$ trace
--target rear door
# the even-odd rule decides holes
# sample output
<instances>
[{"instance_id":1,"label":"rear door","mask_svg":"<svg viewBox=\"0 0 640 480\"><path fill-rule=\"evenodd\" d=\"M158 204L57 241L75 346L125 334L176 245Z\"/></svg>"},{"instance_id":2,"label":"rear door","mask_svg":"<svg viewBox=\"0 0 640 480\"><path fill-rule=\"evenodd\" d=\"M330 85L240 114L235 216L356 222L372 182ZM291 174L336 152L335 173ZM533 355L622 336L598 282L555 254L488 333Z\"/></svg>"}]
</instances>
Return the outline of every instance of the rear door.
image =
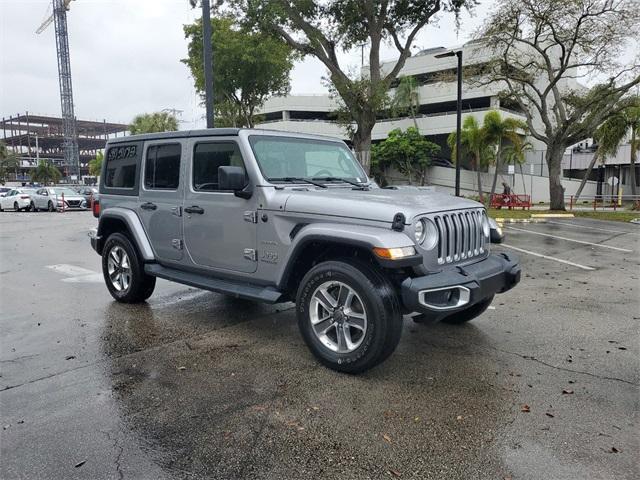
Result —
<instances>
[{"instance_id":1,"label":"rear door","mask_svg":"<svg viewBox=\"0 0 640 480\"><path fill-rule=\"evenodd\" d=\"M139 193L138 213L157 258L162 261L178 261L182 259L183 255L182 224L182 198L183 194L182 167L184 155L182 141L172 140L168 141L150 142L145 144L143 155L141 186Z\"/></svg>"},{"instance_id":2,"label":"rear door","mask_svg":"<svg viewBox=\"0 0 640 480\"><path fill-rule=\"evenodd\" d=\"M230 191L220 190L218 182L218 167L223 166L238 166L246 169L240 145L235 138L221 138L212 140L198 139L190 140L190 149L192 155L185 184L184 215L183 219L184 225L185 244L191 260L199 266L249 273L257 271L256 245L257 239L257 228L256 195L248 199L240 198Z\"/></svg>"}]
</instances>

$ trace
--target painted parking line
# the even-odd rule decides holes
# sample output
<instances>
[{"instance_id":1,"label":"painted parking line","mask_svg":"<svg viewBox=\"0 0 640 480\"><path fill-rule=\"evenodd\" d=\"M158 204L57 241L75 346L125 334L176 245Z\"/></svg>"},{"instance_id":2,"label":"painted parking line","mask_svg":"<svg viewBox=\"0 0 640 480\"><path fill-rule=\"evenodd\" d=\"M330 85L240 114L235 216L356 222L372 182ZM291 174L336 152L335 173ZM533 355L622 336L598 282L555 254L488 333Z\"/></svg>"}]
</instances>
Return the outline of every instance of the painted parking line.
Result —
<instances>
[{"instance_id":1,"label":"painted parking line","mask_svg":"<svg viewBox=\"0 0 640 480\"><path fill-rule=\"evenodd\" d=\"M567 222L548 221L547 223L565 226L601 231L609 233L627 234L636 235L640 235L640 233L627 231L607 229L578 224L567 223Z\"/></svg>"},{"instance_id":2,"label":"painted parking line","mask_svg":"<svg viewBox=\"0 0 640 480\"><path fill-rule=\"evenodd\" d=\"M67 277L61 280L62 282L69 283L99 283L103 281L103 274L79 266L68 264L57 264L55 265L48 265L47 268Z\"/></svg>"},{"instance_id":3,"label":"painted parking line","mask_svg":"<svg viewBox=\"0 0 640 480\"><path fill-rule=\"evenodd\" d=\"M576 243L593 246L610 249L612 250L629 253L633 252L633 250L612 246L603 244L584 241L565 237L550 234L523 229L509 226L508 229L519 231L531 234L543 236Z\"/></svg>"},{"instance_id":4,"label":"painted parking line","mask_svg":"<svg viewBox=\"0 0 640 480\"><path fill-rule=\"evenodd\" d=\"M595 268L588 266L583 265L566 260L551 256L545 255L540 253L527 250L509 245L504 243L499 245L522 253L554 261L561 263L579 268L587 271L591 271L595 270Z\"/></svg>"}]
</instances>

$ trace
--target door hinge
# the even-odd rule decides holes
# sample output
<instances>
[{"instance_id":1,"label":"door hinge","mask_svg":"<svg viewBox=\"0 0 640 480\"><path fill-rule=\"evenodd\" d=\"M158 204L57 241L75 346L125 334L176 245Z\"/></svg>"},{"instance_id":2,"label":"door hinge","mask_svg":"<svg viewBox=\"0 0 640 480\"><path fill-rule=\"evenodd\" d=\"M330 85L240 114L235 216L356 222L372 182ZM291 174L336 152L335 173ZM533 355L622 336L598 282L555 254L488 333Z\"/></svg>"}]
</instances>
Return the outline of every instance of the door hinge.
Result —
<instances>
[{"instance_id":1,"label":"door hinge","mask_svg":"<svg viewBox=\"0 0 640 480\"><path fill-rule=\"evenodd\" d=\"M244 215L244 221L251 223L257 223L258 221L258 212L256 211L245 211L243 217Z\"/></svg>"},{"instance_id":2,"label":"door hinge","mask_svg":"<svg viewBox=\"0 0 640 480\"><path fill-rule=\"evenodd\" d=\"M255 249L248 248L244 248L244 258L253 261L257 261L257 253Z\"/></svg>"},{"instance_id":3,"label":"door hinge","mask_svg":"<svg viewBox=\"0 0 640 480\"><path fill-rule=\"evenodd\" d=\"M183 248L183 241L180 239L172 239L172 243L171 241L173 248L174 248L178 250L182 250Z\"/></svg>"}]
</instances>

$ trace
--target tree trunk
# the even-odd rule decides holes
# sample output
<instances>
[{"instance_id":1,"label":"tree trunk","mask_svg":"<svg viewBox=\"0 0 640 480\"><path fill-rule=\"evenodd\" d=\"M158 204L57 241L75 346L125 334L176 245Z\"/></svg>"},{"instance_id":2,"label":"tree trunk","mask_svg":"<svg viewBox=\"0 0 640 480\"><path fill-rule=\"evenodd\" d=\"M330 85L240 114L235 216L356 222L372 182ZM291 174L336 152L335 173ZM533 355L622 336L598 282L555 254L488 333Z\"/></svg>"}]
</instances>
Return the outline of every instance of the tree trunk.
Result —
<instances>
[{"instance_id":1,"label":"tree trunk","mask_svg":"<svg viewBox=\"0 0 640 480\"><path fill-rule=\"evenodd\" d=\"M371 152L371 132L373 128L373 124L364 126L359 124L357 129L353 137L353 146L355 151L356 157L364 169L367 175L370 175Z\"/></svg>"},{"instance_id":2,"label":"tree trunk","mask_svg":"<svg viewBox=\"0 0 640 480\"><path fill-rule=\"evenodd\" d=\"M501 144L501 140L498 144L498 148L496 154L496 161L494 177L493 179L490 199L495 194L497 183L498 174L500 166Z\"/></svg>"},{"instance_id":3,"label":"tree trunk","mask_svg":"<svg viewBox=\"0 0 640 480\"><path fill-rule=\"evenodd\" d=\"M480 157L480 153L476 151L476 158L475 165L477 176L477 184L480 202L484 203L483 193L482 188L481 180L480 163L479 159Z\"/></svg>"},{"instance_id":4,"label":"tree trunk","mask_svg":"<svg viewBox=\"0 0 640 480\"><path fill-rule=\"evenodd\" d=\"M631 149L630 166L631 193L634 197L633 202L636 202L637 200L634 195L637 195L635 166L637 153L636 146L636 129L632 127L632 132L630 145Z\"/></svg>"},{"instance_id":5,"label":"tree trunk","mask_svg":"<svg viewBox=\"0 0 640 480\"><path fill-rule=\"evenodd\" d=\"M578 189L575 195L574 202L577 202L588 179L594 167L598 157L597 152L593 157L582 179Z\"/></svg>"},{"instance_id":6,"label":"tree trunk","mask_svg":"<svg viewBox=\"0 0 640 480\"><path fill-rule=\"evenodd\" d=\"M546 160L549 172L549 183L550 205L550 210L565 210L564 194L565 190L561 182L561 175L562 161L565 148L562 146L550 146L546 152Z\"/></svg>"}]
</instances>

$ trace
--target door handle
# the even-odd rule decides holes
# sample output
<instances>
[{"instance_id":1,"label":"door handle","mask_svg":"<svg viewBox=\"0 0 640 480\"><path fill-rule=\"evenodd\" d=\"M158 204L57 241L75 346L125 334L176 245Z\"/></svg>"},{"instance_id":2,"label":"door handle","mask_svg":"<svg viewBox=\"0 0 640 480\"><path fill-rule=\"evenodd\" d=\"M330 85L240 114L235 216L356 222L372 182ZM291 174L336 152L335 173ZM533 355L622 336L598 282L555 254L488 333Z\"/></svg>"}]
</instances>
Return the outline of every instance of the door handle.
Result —
<instances>
[{"instance_id":1,"label":"door handle","mask_svg":"<svg viewBox=\"0 0 640 480\"><path fill-rule=\"evenodd\" d=\"M184 210L184 212L191 214L204 214L204 209L198 206L192 206L190 207L186 207L182 210Z\"/></svg>"},{"instance_id":2,"label":"door handle","mask_svg":"<svg viewBox=\"0 0 640 480\"><path fill-rule=\"evenodd\" d=\"M141 208L145 210L156 210L158 206L150 202L146 202L141 205Z\"/></svg>"}]
</instances>

